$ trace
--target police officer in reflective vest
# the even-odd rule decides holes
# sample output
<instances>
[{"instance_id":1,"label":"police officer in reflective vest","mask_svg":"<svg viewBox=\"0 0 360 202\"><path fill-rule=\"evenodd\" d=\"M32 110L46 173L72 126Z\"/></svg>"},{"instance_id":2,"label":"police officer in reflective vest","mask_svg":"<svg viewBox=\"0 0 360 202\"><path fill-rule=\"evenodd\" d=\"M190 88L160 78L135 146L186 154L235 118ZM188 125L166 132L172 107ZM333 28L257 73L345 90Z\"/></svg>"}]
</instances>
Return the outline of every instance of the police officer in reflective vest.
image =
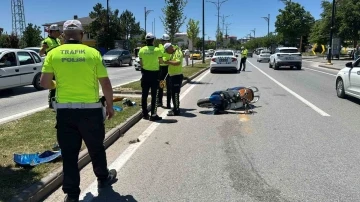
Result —
<instances>
[{"instance_id":1,"label":"police officer in reflective vest","mask_svg":"<svg viewBox=\"0 0 360 202\"><path fill-rule=\"evenodd\" d=\"M243 65L244 67L242 71L245 71L246 65L246 61L248 53L248 50L242 46L241 49L241 55L240 68L241 71L242 67Z\"/></svg>"},{"instance_id":2,"label":"police officer in reflective vest","mask_svg":"<svg viewBox=\"0 0 360 202\"><path fill-rule=\"evenodd\" d=\"M57 47L61 45L61 42L59 38L61 34L60 30L57 24L52 24L49 28L49 33L48 37L43 40L42 43L42 48L41 48L39 53L41 56L46 55L52 50ZM53 108L52 104L51 103L51 98L55 96L56 92L56 89L53 89L49 91L49 92L48 98L49 108ZM53 79L55 80L55 76Z\"/></svg>"},{"instance_id":3,"label":"police officer in reflective vest","mask_svg":"<svg viewBox=\"0 0 360 202\"><path fill-rule=\"evenodd\" d=\"M168 116L176 116L180 115L180 92L182 84L183 78L182 68L183 62L183 54L180 48L179 48L175 46L175 47L170 43L166 43L164 46L165 50L170 56L164 63L169 65L168 70L169 75L170 77L171 91L173 103L174 106L172 110L168 112Z\"/></svg>"},{"instance_id":4,"label":"police officer in reflective vest","mask_svg":"<svg viewBox=\"0 0 360 202\"><path fill-rule=\"evenodd\" d=\"M69 20L64 23L65 44L55 48L50 52L46 56L42 71L41 84L44 88L51 89L57 88L56 97L52 99L54 108L57 114L56 119L57 138L59 146L61 150L63 161L63 171L64 175L62 188L66 196L64 201L79 201L80 189L80 176L78 168L78 157L82 144L82 140L85 142L91 158L94 172L98 181L98 189L101 190L115 181L117 173L114 169L108 171L105 149L103 143L105 136L104 120L112 118L114 114L113 105L113 95L112 86L100 53L95 49L81 43L83 36L83 28L79 20ZM106 105L99 101L99 82L106 100ZM55 74L57 81L52 80ZM106 116L104 113L104 107L106 110Z\"/></svg>"},{"instance_id":5,"label":"police officer in reflective vest","mask_svg":"<svg viewBox=\"0 0 360 202\"><path fill-rule=\"evenodd\" d=\"M160 80L164 80L165 78L167 89L167 94L166 92L167 98L167 103L166 108L171 109L171 100L170 83L170 78L168 75L168 64L162 64L164 63L160 64ZM169 42L170 38L171 37L167 34L163 34L162 38L161 39L161 43L159 44L159 48L163 54L163 60L166 60L167 57L168 59L170 55L169 54L165 52L164 45L165 44ZM158 99L158 106L160 107L164 107L163 102L163 88L159 88Z\"/></svg>"},{"instance_id":6,"label":"police officer in reflective vest","mask_svg":"<svg viewBox=\"0 0 360 202\"><path fill-rule=\"evenodd\" d=\"M159 83L159 66L163 61L163 54L159 48L154 46L154 42L155 38L152 33L148 33L145 37L146 42L146 46L142 47L139 51L140 64L142 68L141 72L142 72L141 84L142 90L142 108L143 118L152 121L158 121L163 119L157 115L157 106ZM151 116L149 116L147 106L147 100L150 89L151 91Z\"/></svg>"}]
</instances>

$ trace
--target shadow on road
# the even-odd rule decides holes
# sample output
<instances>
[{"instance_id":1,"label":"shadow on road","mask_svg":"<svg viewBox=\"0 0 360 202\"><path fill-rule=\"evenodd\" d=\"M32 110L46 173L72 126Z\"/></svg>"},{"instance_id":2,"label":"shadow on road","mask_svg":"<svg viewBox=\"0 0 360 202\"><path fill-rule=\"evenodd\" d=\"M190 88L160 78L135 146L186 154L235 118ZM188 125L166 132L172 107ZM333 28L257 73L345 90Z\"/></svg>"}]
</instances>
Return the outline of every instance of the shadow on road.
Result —
<instances>
[{"instance_id":1,"label":"shadow on road","mask_svg":"<svg viewBox=\"0 0 360 202\"><path fill-rule=\"evenodd\" d=\"M20 95L31 93L33 93L39 91L37 90L32 86L25 86L23 87L18 87L9 89L1 90L0 91L0 98L7 98Z\"/></svg>"},{"instance_id":2,"label":"shadow on road","mask_svg":"<svg viewBox=\"0 0 360 202\"><path fill-rule=\"evenodd\" d=\"M196 81L191 81L187 83L192 84L214 84L212 83L206 82Z\"/></svg>"},{"instance_id":3,"label":"shadow on road","mask_svg":"<svg viewBox=\"0 0 360 202\"><path fill-rule=\"evenodd\" d=\"M249 113L246 113L245 108L243 107L235 110L231 110L221 111L216 113L215 114L213 109L206 110L200 111L199 112L200 114L211 115L218 115L233 114L255 114L257 113L254 109L262 107L263 106L259 106L251 105L251 109L253 110L249 110Z\"/></svg>"},{"instance_id":4,"label":"shadow on road","mask_svg":"<svg viewBox=\"0 0 360 202\"><path fill-rule=\"evenodd\" d=\"M114 191L112 187L110 187L103 190L102 191L98 196L94 197L91 193L87 193L83 200L80 201L82 202L88 201L97 202L137 202L137 200L131 195L122 195Z\"/></svg>"}]
</instances>

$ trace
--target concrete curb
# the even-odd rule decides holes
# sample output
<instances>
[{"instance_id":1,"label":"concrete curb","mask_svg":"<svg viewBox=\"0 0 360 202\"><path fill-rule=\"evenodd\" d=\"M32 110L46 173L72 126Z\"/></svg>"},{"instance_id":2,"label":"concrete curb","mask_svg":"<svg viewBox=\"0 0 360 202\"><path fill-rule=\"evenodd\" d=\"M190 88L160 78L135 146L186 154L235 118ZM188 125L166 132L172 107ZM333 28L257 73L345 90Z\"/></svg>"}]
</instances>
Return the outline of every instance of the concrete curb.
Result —
<instances>
[{"instance_id":1,"label":"concrete curb","mask_svg":"<svg viewBox=\"0 0 360 202\"><path fill-rule=\"evenodd\" d=\"M335 67L333 67L326 65L318 65L319 67L331 69L336 70L341 70Z\"/></svg>"},{"instance_id":2,"label":"concrete curb","mask_svg":"<svg viewBox=\"0 0 360 202\"><path fill-rule=\"evenodd\" d=\"M19 194L13 197L10 202L36 202L41 201L55 190L61 186L63 177L63 171L62 166L48 175L43 178L38 182L32 185L23 191ZM142 119L142 111L140 110L123 123L114 128L107 132L105 137L104 144L105 148L107 148L111 145L118 139L127 131ZM78 167L81 169L91 162L89 154L86 148L85 150L81 151L79 155ZM186 80L183 81L182 86L186 85L188 83L192 80L197 77L204 72L210 68L208 67L203 69L191 76ZM150 110L150 105L148 107Z\"/></svg>"}]
</instances>

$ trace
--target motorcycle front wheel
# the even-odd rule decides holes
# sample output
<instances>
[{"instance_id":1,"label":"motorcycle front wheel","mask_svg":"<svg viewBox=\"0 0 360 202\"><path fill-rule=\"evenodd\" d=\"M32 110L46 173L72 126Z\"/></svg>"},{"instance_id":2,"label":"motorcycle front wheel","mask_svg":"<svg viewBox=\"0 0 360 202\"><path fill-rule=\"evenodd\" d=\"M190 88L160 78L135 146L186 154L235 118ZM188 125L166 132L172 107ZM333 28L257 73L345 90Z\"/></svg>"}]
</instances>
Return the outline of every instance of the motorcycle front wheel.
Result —
<instances>
[{"instance_id":1,"label":"motorcycle front wheel","mask_svg":"<svg viewBox=\"0 0 360 202\"><path fill-rule=\"evenodd\" d=\"M209 98L205 98L203 99L199 99L197 102L197 106L203 108L213 108L213 104L211 103Z\"/></svg>"}]
</instances>

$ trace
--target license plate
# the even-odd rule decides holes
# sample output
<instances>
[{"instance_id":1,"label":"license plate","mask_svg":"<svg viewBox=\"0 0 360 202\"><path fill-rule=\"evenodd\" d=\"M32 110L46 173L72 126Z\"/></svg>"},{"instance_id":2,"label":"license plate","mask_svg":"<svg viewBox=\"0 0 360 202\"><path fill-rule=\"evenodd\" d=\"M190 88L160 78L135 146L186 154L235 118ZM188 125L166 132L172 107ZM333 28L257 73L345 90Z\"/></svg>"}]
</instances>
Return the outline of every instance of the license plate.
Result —
<instances>
[{"instance_id":1,"label":"license plate","mask_svg":"<svg viewBox=\"0 0 360 202\"><path fill-rule=\"evenodd\" d=\"M294 58L292 57L287 57L284 59L289 60L294 60Z\"/></svg>"},{"instance_id":2,"label":"license plate","mask_svg":"<svg viewBox=\"0 0 360 202\"><path fill-rule=\"evenodd\" d=\"M220 58L219 61L221 63L228 63L228 59L226 58Z\"/></svg>"}]
</instances>

